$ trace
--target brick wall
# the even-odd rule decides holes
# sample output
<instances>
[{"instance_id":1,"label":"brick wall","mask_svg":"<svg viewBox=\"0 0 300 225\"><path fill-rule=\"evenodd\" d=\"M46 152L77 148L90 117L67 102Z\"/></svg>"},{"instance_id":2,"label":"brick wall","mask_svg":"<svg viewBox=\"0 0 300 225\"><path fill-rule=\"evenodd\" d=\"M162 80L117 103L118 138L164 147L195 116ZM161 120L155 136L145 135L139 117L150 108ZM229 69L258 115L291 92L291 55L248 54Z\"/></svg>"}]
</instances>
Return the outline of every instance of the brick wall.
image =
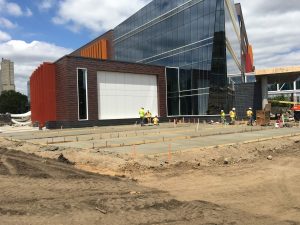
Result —
<instances>
[{"instance_id":1,"label":"brick wall","mask_svg":"<svg viewBox=\"0 0 300 225\"><path fill-rule=\"evenodd\" d=\"M57 121L78 121L78 112L77 89L77 68L87 68L88 100L88 117L90 121L98 121L98 107L97 84L97 71L119 72L123 72L137 74L144 74L155 75L157 76L159 113L161 117L166 117L166 94L165 71L165 67L147 65L132 63L112 61L104 61L88 58L73 56L66 56L56 62L56 83L57 89L56 93L57 99Z\"/></svg>"},{"instance_id":2,"label":"brick wall","mask_svg":"<svg viewBox=\"0 0 300 225\"><path fill-rule=\"evenodd\" d=\"M237 113L237 115L239 119L246 118L246 112L249 107L253 108L253 112L256 112L256 110L261 110L262 105L262 101L261 84L259 83L242 83L244 84L239 84L235 85L235 91L236 89L235 96L235 106Z\"/></svg>"}]
</instances>

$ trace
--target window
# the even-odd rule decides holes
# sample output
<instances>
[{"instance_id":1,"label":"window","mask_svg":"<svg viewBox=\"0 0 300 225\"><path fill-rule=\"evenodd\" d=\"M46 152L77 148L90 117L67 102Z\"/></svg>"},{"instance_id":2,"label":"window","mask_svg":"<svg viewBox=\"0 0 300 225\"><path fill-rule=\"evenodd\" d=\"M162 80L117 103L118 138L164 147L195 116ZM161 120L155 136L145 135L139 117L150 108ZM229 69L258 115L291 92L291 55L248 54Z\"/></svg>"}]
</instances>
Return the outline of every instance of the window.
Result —
<instances>
[{"instance_id":1,"label":"window","mask_svg":"<svg viewBox=\"0 0 300 225\"><path fill-rule=\"evenodd\" d=\"M79 68L78 70L77 68L77 80L78 98L78 116L79 120L87 120L88 118L88 114L87 93L87 71L88 70Z\"/></svg>"}]
</instances>

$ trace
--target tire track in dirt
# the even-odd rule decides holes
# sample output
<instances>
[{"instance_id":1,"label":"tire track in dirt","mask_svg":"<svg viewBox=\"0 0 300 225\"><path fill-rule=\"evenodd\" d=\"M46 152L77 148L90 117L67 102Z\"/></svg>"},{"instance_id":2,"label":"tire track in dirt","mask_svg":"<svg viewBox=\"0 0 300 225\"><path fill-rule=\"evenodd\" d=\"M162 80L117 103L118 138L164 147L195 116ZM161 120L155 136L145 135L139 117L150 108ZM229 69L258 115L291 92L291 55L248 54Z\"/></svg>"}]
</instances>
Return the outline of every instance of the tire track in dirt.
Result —
<instances>
[{"instance_id":1,"label":"tire track in dirt","mask_svg":"<svg viewBox=\"0 0 300 225\"><path fill-rule=\"evenodd\" d=\"M298 169L296 168L300 166L296 163L290 159L288 160L284 160L285 164L281 166L283 167L280 171L277 178L276 183L276 188L273 189L274 195L278 200L278 202L281 206L281 210L277 213L283 215L283 217L294 217L294 215L299 215L300 213L300 204L299 199L292 190L293 184L293 183L297 181L294 179L297 179L294 175L291 183L291 173L286 169L289 168L293 168ZM299 182L300 180L298 176Z\"/></svg>"},{"instance_id":2,"label":"tire track in dirt","mask_svg":"<svg viewBox=\"0 0 300 225\"><path fill-rule=\"evenodd\" d=\"M16 176L8 171L6 176L0 176L0 218L1 224L12 225L65 224L63 225L84 224L94 225L98 224L109 225L148 225L157 224L180 225L205 225L209 224L228 225L251 225L255 224L274 225L286 225L292 224L269 217L262 217L239 210L205 201L183 201L177 200L167 192L142 186L132 180L93 174L75 169L74 166L61 163L54 160L40 158L36 156L11 150L0 150L0 158L16 170Z\"/></svg>"},{"instance_id":3,"label":"tire track in dirt","mask_svg":"<svg viewBox=\"0 0 300 225\"><path fill-rule=\"evenodd\" d=\"M6 153L9 151L5 151L5 152L1 154L1 156L0 160L4 167L6 168L8 175L17 175L17 171L15 167L9 162L9 158L6 155Z\"/></svg>"}]
</instances>

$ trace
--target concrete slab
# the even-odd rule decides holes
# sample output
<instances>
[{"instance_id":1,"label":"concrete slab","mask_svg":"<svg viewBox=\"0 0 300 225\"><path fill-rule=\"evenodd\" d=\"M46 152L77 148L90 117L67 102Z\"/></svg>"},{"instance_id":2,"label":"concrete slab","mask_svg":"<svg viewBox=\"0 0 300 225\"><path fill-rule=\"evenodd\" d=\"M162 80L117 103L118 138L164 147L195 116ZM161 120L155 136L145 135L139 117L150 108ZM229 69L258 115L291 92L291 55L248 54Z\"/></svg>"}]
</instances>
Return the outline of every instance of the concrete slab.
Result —
<instances>
[{"instance_id":1,"label":"concrete slab","mask_svg":"<svg viewBox=\"0 0 300 225\"><path fill-rule=\"evenodd\" d=\"M10 138L14 140L20 140L32 143L52 145L74 148L89 149L96 149L119 153L131 154L134 148L140 154L161 154L178 151L185 151L191 149L204 148L212 146L253 141L259 139L270 138L290 134L300 133L300 128L290 128L274 129L274 127L260 127L258 126L252 127L244 125L226 126L221 125L185 124L179 124L174 127L174 124L166 123L158 127L148 126L143 127L137 126L96 127L92 128L42 131L34 130L24 130L20 129L19 132L5 133L0 134L0 136Z\"/></svg>"}]
</instances>

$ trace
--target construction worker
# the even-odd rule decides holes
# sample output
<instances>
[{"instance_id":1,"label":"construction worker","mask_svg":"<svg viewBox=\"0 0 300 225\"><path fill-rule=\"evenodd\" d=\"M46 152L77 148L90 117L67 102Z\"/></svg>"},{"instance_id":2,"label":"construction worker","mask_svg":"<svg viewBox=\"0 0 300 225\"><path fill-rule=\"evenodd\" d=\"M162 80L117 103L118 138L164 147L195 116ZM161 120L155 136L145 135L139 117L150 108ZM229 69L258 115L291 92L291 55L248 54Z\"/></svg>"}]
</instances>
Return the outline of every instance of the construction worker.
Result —
<instances>
[{"instance_id":1,"label":"construction worker","mask_svg":"<svg viewBox=\"0 0 300 225\"><path fill-rule=\"evenodd\" d=\"M141 126L144 126L144 122L145 112L143 107L141 107L139 111L140 121Z\"/></svg>"},{"instance_id":2,"label":"construction worker","mask_svg":"<svg viewBox=\"0 0 300 225\"><path fill-rule=\"evenodd\" d=\"M225 110L221 110L220 117L221 115L221 123L224 124L226 123L226 115L224 111Z\"/></svg>"},{"instance_id":3,"label":"construction worker","mask_svg":"<svg viewBox=\"0 0 300 225\"><path fill-rule=\"evenodd\" d=\"M151 115L151 113L148 109L145 115L146 119L147 119L147 123L150 124L151 124L152 113Z\"/></svg>"},{"instance_id":4,"label":"construction worker","mask_svg":"<svg viewBox=\"0 0 300 225\"><path fill-rule=\"evenodd\" d=\"M249 126L253 126L253 112L251 107L249 107L249 109L247 111L248 124Z\"/></svg>"},{"instance_id":5,"label":"construction worker","mask_svg":"<svg viewBox=\"0 0 300 225\"><path fill-rule=\"evenodd\" d=\"M157 114L153 119L153 124L156 126L160 125L159 124L159 120L157 116Z\"/></svg>"},{"instance_id":6,"label":"construction worker","mask_svg":"<svg viewBox=\"0 0 300 225\"><path fill-rule=\"evenodd\" d=\"M230 116L231 121L230 124L234 125L235 123L236 117L236 113L235 108L232 108L232 109L229 114Z\"/></svg>"}]
</instances>

